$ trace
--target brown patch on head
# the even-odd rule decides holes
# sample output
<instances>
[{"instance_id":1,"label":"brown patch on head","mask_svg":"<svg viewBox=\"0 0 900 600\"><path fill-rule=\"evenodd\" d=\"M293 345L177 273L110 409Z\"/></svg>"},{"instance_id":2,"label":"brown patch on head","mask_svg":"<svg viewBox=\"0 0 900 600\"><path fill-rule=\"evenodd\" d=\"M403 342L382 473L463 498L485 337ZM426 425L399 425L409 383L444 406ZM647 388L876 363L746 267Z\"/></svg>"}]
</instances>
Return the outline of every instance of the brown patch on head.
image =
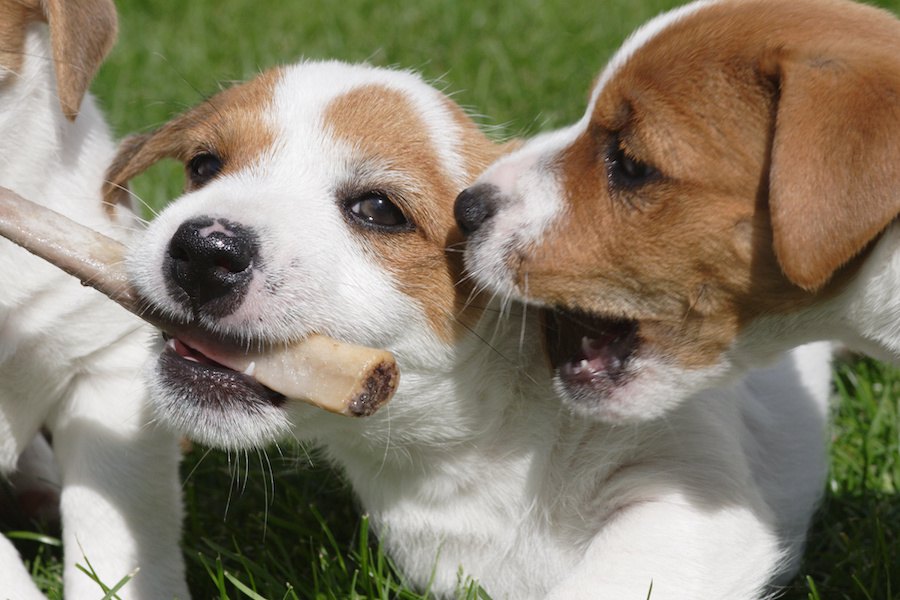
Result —
<instances>
[{"instance_id":1,"label":"brown patch on head","mask_svg":"<svg viewBox=\"0 0 900 600\"><path fill-rule=\"evenodd\" d=\"M463 311L470 289L468 285L459 285L463 262L457 245L463 240L453 217L453 203L457 194L503 151L503 147L493 143L484 135L456 104L434 92L455 126L454 130L436 132L429 128L413 101L401 90L373 84L359 87L332 100L325 113L325 123L336 137L354 149L359 173L359 181L346 182L357 195L374 190L386 193L416 227L408 232L383 232L359 229L372 253L393 275L404 293L420 302L434 330L444 340L452 340L461 333L458 320L470 326L477 317L477 309L470 307ZM456 179L441 158L433 135L452 140L465 172L463 181Z\"/></svg>"},{"instance_id":2,"label":"brown patch on head","mask_svg":"<svg viewBox=\"0 0 900 600\"><path fill-rule=\"evenodd\" d=\"M219 93L153 132L129 137L123 141L112 164L108 170L103 190L104 200L110 210L114 210L115 205L128 199L127 182L164 158L173 158L184 162L187 167L192 158L202 154L211 154L219 158L222 164L221 175L237 172L257 163L274 142L275 134L265 115L266 109L272 100L275 87L280 77L280 69L272 69L243 84L237 85ZM189 177L185 188L192 189Z\"/></svg>"},{"instance_id":3,"label":"brown patch on head","mask_svg":"<svg viewBox=\"0 0 900 600\"><path fill-rule=\"evenodd\" d=\"M548 167L564 188L566 212L537 246L522 256L518 272L533 299L611 316L638 319L641 339L691 368L715 363L743 328L762 315L790 313L838 292L854 272L867 245L900 211L900 23L888 13L855 3L757 0L719 3L701 9L664 29L627 59L599 95L587 130ZM644 172L620 168L631 160L653 168Z\"/></svg>"},{"instance_id":4,"label":"brown patch on head","mask_svg":"<svg viewBox=\"0 0 900 600\"><path fill-rule=\"evenodd\" d=\"M17 74L22 69L25 32L30 23L42 21L49 23L51 46L60 104L64 115L72 121L77 116L81 102L102 61L113 45L117 30L117 19L115 7L110 0L0 0L0 66Z\"/></svg>"},{"instance_id":5,"label":"brown patch on head","mask_svg":"<svg viewBox=\"0 0 900 600\"><path fill-rule=\"evenodd\" d=\"M460 143L458 144L457 151L463 162L467 180L471 182L481 174L489 164L502 155L513 151L522 145L523 141L519 139L514 139L497 144L492 144L486 161L485 149L484 145L485 135L459 105L448 97L442 96L441 101L455 123L459 130Z\"/></svg>"}]
</instances>

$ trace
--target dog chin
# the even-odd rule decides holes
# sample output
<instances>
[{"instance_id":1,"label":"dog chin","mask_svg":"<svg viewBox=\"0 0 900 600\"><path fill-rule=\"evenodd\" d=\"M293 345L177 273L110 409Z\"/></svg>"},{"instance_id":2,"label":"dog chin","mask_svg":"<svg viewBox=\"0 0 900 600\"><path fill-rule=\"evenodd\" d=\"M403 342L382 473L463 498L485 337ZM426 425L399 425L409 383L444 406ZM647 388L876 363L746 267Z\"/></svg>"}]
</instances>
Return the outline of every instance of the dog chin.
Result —
<instances>
[{"instance_id":1,"label":"dog chin","mask_svg":"<svg viewBox=\"0 0 900 600\"><path fill-rule=\"evenodd\" d=\"M557 373L553 380L553 387L567 408L578 417L613 424L622 424L643 422L659 418L676 404L667 399L637 394L633 389L642 387L639 379L628 383L609 385L595 385L574 383Z\"/></svg>"},{"instance_id":2,"label":"dog chin","mask_svg":"<svg viewBox=\"0 0 900 600\"><path fill-rule=\"evenodd\" d=\"M633 356L618 380L604 379L574 379L556 369L553 381L554 388L566 407L579 417L611 424L639 423L661 418L678 407L688 398L703 389L729 379L729 372L725 365L696 370L687 370L664 359L652 356Z\"/></svg>"},{"instance_id":3,"label":"dog chin","mask_svg":"<svg viewBox=\"0 0 900 600\"><path fill-rule=\"evenodd\" d=\"M290 422L283 408L284 397L263 386L248 376L216 366L187 360L169 348L160 355L151 378L153 390L151 396L159 420L168 427L202 444L224 449L237 449L263 447L288 436L291 430Z\"/></svg>"}]
</instances>

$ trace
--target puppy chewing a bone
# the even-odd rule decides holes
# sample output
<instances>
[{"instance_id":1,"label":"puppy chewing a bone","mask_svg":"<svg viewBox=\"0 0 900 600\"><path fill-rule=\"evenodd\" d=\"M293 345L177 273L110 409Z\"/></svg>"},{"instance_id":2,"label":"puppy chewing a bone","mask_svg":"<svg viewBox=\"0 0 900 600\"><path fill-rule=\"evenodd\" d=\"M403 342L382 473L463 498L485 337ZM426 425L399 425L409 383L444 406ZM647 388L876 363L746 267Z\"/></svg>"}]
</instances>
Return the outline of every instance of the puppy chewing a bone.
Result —
<instances>
[{"instance_id":1,"label":"puppy chewing a bone","mask_svg":"<svg viewBox=\"0 0 900 600\"><path fill-rule=\"evenodd\" d=\"M303 400L330 412L351 416L369 416L392 397L399 381L399 373L393 356L387 351L343 343L324 336L312 335L295 344L276 347L259 352L217 351L213 360L231 369L246 374L268 388L287 397ZM166 332L177 330L185 338L182 327L144 309L128 282L124 267L124 245L117 241L24 198L5 188L0 188L0 234L101 292L128 310Z\"/></svg>"}]
</instances>

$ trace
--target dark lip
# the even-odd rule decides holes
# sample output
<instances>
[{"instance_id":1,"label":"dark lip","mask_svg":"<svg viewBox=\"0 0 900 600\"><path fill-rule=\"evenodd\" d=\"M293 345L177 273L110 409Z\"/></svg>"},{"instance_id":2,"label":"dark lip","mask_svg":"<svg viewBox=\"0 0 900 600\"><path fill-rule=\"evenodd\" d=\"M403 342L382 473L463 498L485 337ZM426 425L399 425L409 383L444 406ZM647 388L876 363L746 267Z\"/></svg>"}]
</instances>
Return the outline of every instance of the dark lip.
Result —
<instances>
[{"instance_id":1,"label":"dark lip","mask_svg":"<svg viewBox=\"0 0 900 600\"><path fill-rule=\"evenodd\" d=\"M567 388L592 389L602 393L625 382L629 374L629 364L640 346L639 323L631 319L598 315L576 310L557 308L546 311L544 318L545 340L550 361L559 379Z\"/></svg>"},{"instance_id":2,"label":"dark lip","mask_svg":"<svg viewBox=\"0 0 900 600\"><path fill-rule=\"evenodd\" d=\"M157 367L157 371L165 385L189 393L196 403L221 409L227 408L224 404L239 404L247 409L257 406L281 407L286 401L285 396L263 385L250 376L233 370L212 360L175 337L178 350L169 343L160 356Z\"/></svg>"}]
</instances>

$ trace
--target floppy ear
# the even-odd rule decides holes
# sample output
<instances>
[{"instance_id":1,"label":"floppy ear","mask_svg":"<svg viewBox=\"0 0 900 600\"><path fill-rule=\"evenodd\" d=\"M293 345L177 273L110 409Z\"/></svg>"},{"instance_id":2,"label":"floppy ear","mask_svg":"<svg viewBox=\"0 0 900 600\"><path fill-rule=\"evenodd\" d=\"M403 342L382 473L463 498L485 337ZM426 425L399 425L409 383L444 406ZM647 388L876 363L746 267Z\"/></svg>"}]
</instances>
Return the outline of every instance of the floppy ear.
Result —
<instances>
[{"instance_id":1,"label":"floppy ear","mask_svg":"<svg viewBox=\"0 0 900 600\"><path fill-rule=\"evenodd\" d=\"M117 31L117 17L115 7L111 0L44 0L44 10L50 29L50 35L59 99L64 115L70 120L74 120L78 113L83 98L102 61L114 44Z\"/></svg>"},{"instance_id":2,"label":"floppy ear","mask_svg":"<svg viewBox=\"0 0 900 600\"><path fill-rule=\"evenodd\" d=\"M895 39L886 44L875 39L861 39L829 54L795 53L777 59L776 77L780 84L771 159L769 201L775 253L785 274L794 284L811 291L821 288L838 269L866 248L900 213L900 55Z\"/></svg>"},{"instance_id":3,"label":"floppy ear","mask_svg":"<svg viewBox=\"0 0 900 600\"><path fill-rule=\"evenodd\" d=\"M103 201L109 214L113 214L116 205L120 203L128 205L130 196L128 185L130 180L161 160L167 158L186 160L185 149L188 142L183 134L182 124L185 117L183 116L168 123L157 130L150 133L129 136L120 143L117 153L107 170L102 188Z\"/></svg>"}]
</instances>

